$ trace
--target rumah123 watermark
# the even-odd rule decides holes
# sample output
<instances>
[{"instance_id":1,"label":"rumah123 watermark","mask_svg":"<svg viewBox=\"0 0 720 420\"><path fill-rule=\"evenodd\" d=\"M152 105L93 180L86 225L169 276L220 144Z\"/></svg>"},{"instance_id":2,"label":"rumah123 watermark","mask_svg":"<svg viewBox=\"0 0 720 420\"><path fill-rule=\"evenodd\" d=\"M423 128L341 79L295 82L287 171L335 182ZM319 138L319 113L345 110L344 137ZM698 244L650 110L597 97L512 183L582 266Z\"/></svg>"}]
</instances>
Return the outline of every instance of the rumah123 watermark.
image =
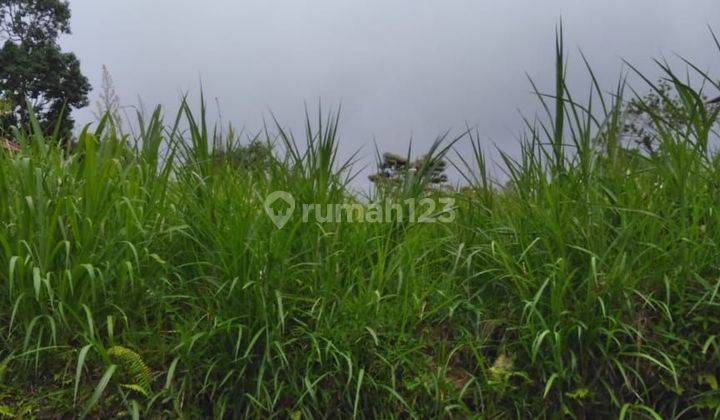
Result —
<instances>
[{"instance_id":1,"label":"rumah123 watermark","mask_svg":"<svg viewBox=\"0 0 720 420\"><path fill-rule=\"evenodd\" d=\"M294 215L297 207L301 209L302 223L390 223L394 222L421 223L452 223L455 218L455 199L451 197L437 197L411 198L396 202L389 200L371 203L332 203L328 204L306 203L297 206L295 198L289 193L285 191L274 191L265 198L264 209L267 215L278 228L284 227Z\"/></svg>"}]
</instances>

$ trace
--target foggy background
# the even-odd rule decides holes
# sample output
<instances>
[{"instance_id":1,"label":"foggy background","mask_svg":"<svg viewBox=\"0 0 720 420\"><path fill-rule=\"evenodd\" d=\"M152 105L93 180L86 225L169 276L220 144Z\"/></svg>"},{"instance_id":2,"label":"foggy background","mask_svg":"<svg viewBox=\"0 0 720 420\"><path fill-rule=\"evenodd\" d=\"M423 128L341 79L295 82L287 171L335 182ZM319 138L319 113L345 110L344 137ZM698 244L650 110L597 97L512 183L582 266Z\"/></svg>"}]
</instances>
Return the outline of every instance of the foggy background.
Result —
<instances>
[{"instance_id":1,"label":"foggy background","mask_svg":"<svg viewBox=\"0 0 720 420\"><path fill-rule=\"evenodd\" d=\"M326 111L342 103L340 157L347 157L360 147L361 165L370 165L358 179L362 185L375 163L374 139L381 150L405 154L411 137L415 153L422 153L437 135L449 129L458 134L467 124L478 129L489 152L494 146L515 154L522 123L518 110L531 118L539 109L526 77L526 73L543 88L552 89L554 69L554 30L562 16L566 48L570 55L570 87L580 96L588 90L588 80L577 49L583 49L605 89L612 90L621 73L623 57L655 78L658 74L651 59L665 57L678 64L673 55L676 51L720 79L720 53L713 44L708 25L720 33L720 0L669 1L665 0L540 1L402 0L393 1L295 0L208 1L166 0L110 2L103 0L71 0L73 34L62 38L62 48L76 53L92 85L91 106L75 112L76 127L94 120L92 110L100 90L102 64L109 68L123 106L137 105L139 96L149 109L160 103L169 112L176 111L182 93L188 92L196 105L201 82L215 119L218 100L224 124L230 122L251 132L259 130L272 111L283 125L302 135L305 102L313 113L320 99ZM467 144L459 144L458 151L469 151Z\"/></svg>"}]
</instances>

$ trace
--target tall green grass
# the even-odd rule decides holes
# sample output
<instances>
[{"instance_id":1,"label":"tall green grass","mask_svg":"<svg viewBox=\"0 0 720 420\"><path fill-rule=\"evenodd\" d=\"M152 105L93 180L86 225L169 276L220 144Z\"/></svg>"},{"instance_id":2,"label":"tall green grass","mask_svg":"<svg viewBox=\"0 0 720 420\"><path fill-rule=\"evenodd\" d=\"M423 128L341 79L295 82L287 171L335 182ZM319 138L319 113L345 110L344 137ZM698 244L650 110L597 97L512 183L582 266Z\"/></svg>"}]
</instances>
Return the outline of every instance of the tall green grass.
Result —
<instances>
[{"instance_id":1,"label":"tall green grass","mask_svg":"<svg viewBox=\"0 0 720 420\"><path fill-rule=\"evenodd\" d=\"M660 68L673 85L688 124L673 125L648 106L653 128L662 141L651 155L626 146L621 137L628 87L622 81L612 93L603 92L589 66L591 94L579 104L566 85L562 38L558 36L555 93L535 92L548 117L528 122L520 157L502 156L508 181L502 188L493 182L478 135L470 131L463 139L438 139L426 167L446 155L454 141L469 142L474 153L454 158L469 185L446 192L457 200L456 220L449 224L303 223L297 215L281 230L263 213L263 197L275 190L290 191L300 203L334 203L357 200L348 190L352 162L338 161L338 117L318 112L318 120L308 117L303 141L278 126L259 140L277 143L276 153L263 170L238 167L229 160L215 160L218 131L209 126L203 103L198 114L184 101L177 116L167 124L161 110L138 118L136 136L120 135L107 117L81 133L73 153L58 147L35 126L18 135L23 152L0 157L0 415L30 416L327 417L585 417L606 416L672 418L720 416L720 249L720 161L711 146L719 110L705 105L699 92L660 61ZM407 176L403 189L377 193L378 199L403 199L428 194L422 169ZM223 139L232 148L236 139Z\"/></svg>"}]
</instances>

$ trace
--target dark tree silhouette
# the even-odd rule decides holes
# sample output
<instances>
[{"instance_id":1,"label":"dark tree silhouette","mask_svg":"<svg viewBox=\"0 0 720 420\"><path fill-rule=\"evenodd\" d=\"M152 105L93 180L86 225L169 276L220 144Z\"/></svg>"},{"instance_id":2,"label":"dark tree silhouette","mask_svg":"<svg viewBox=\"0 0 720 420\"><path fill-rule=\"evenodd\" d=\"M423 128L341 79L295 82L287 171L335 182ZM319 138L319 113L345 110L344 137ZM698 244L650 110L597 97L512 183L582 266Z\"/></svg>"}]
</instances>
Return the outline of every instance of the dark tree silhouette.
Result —
<instances>
[{"instance_id":1,"label":"dark tree silhouette","mask_svg":"<svg viewBox=\"0 0 720 420\"><path fill-rule=\"evenodd\" d=\"M391 153L383 153L382 160L378 167L378 172L369 176L369 179L379 187L395 187L401 185L404 181L407 175L418 171L428 158L426 155L414 161L410 161L405 157ZM446 165L444 160L433 160L429 170L429 184L438 185L447 182L447 175L444 173Z\"/></svg>"},{"instance_id":2,"label":"dark tree silhouette","mask_svg":"<svg viewBox=\"0 0 720 420\"><path fill-rule=\"evenodd\" d=\"M30 117L26 102L29 101L43 129L47 132L51 131L59 124L61 139L67 139L71 133L74 123L70 113L73 108L81 108L88 104L87 96L90 86L87 79L80 71L80 63L74 54L62 52L57 42L59 35L70 33L69 23L70 15L69 4L60 0L0 0L0 41L4 41L0 54L0 98L10 109L0 115L0 130L8 130L10 126L27 127Z\"/></svg>"}]
</instances>

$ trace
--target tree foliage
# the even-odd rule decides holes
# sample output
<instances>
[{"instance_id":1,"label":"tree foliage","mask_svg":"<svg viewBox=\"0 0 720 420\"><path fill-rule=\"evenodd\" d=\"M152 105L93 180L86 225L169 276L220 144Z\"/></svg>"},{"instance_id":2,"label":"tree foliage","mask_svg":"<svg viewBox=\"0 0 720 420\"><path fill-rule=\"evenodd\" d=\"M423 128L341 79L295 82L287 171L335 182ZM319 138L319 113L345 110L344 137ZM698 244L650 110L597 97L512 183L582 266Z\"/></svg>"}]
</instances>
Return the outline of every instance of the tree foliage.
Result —
<instances>
[{"instance_id":1,"label":"tree foliage","mask_svg":"<svg viewBox=\"0 0 720 420\"><path fill-rule=\"evenodd\" d=\"M634 144L645 152L652 153L659 147L662 137L656 128L660 126L672 126L680 132L691 130L694 119L694 114L701 110L683 105L682 98L677 94L675 85L667 80L660 80L656 85L655 89L641 97L634 98L626 105L624 115L623 136L629 143ZM701 93L697 102L699 107L704 107L704 111L709 111L720 106L720 97L710 100Z\"/></svg>"},{"instance_id":2,"label":"tree foliage","mask_svg":"<svg viewBox=\"0 0 720 420\"><path fill-rule=\"evenodd\" d=\"M70 33L69 22L71 13L67 2L56 0L0 0L0 35L15 43L43 43L49 40L54 40L61 34Z\"/></svg>"},{"instance_id":3,"label":"tree foliage","mask_svg":"<svg viewBox=\"0 0 720 420\"><path fill-rule=\"evenodd\" d=\"M0 94L4 103L10 104L11 111L0 116L0 128L6 131L12 126L26 126L29 122L29 112L26 101L30 103L41 125L48 132L54 129L57 123L61 131L62 137L67 137L72 129L74 122L70 115L71 109L84 107L88 104L87 95L90 89L89 82L81 72L79 60L73 53L62 52L58 44L58 36L69 33L70 8L66 2L58 0L0 0L0 41L4 41L0 53Z\"/></svg>"},{"instance_id":4,"label":"tree foliage","mask_svg":"<svg viewBox=\"0 0 720 420\"><path fill-rule=\"evenodd\" d=\"M213 159L220 164L227 164L232 167L261 174L266 173L271 164L274 159L271 145L258 139L251 139L248 144L235 144L229 147L217 150L213 153Z\"/></svg>"},{"instance_id":5,"label":"tree foliage","mask_svg":"<svg viewBox=\"0 0 720 420\"><path fill-rule=\"evenodd\" d=\"M399 187L404 183L408 175L416 173L421 169L423 165L429 165L428 170L428 186L445 184L448 179L445 173L446 163L443 159L432 159L429 155L423 156L413 162L406 157L392 153L383 153L382 160L378 166L378 172L369 176L369 179L379 187L384 189L388 188Z\"/></svg>"}]
</instances>

